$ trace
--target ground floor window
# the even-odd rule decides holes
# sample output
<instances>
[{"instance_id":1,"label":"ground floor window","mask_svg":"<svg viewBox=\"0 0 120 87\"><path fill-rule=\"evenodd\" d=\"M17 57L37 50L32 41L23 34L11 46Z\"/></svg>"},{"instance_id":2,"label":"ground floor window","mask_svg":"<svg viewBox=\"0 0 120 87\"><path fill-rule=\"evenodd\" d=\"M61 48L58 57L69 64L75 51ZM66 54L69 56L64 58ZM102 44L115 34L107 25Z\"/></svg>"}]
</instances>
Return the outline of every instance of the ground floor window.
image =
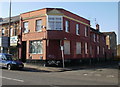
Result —
<instances>
[{"instance_id":1,"label":"ground floor window","mask_svg":"<svg viewBox=\"0 0 120 87\"><path fill-rule=\"evenodd\" d=\"M40 41L30 41L30 53L37 54L43 54L43 42L39 40Z\"/></svg>"},{"instance_id":2,"label":"ground floor window","mask_svg":"<svg viewBox=\"0 0 120 87\"><path fill-rule=\"evenodd\" d=\"M81 42L76 42L76 54L81 54Z\"/></svg>"}]
</instances>

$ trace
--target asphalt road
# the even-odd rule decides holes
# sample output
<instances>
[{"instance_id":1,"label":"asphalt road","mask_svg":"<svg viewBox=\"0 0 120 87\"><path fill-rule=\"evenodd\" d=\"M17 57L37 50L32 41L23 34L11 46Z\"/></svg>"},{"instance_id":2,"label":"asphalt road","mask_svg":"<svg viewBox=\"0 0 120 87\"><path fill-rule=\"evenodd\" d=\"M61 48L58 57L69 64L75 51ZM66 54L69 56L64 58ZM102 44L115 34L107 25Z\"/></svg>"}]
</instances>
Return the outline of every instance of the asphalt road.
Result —
<instances>
[{"instance_id":1,"label":"asphalt road","mask_svg":"<svg viewBox=\"0 0 120 87\"><path fill-rule=\"evenodd\" d=\"M9 71L5 69L2 70L2 76L0 76L0 77L2 80L2 85L52 85L50 86L55 85L117 85L118 83L118 69L104 68L100 68L102 69L85 69L69 71L61 72L46 72L42 71L28 70L23 70L21 71L17 70L13 70Z\"/></svg>"}]
</instances>

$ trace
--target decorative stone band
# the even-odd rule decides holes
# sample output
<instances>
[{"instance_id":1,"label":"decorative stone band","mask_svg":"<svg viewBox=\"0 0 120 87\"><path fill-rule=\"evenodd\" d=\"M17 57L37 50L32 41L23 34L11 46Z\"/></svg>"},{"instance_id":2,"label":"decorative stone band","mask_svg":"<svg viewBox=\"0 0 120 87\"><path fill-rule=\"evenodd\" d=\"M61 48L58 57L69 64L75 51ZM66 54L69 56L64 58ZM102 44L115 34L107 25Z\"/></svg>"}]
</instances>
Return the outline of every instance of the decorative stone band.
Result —
<instances>
[{"instance_id":1,"label":"decorative stone band","mask_svg":"<svg viewBox=\"0 0 120 87\"><path fill-rule=\"evenodd\" d=\"M61 15L64 17L74 21L78 22L87 26L92 26L79 20L75 19L71 17L65 16L67 15ZM39 15L30 17L23 18L23 20L34 19L35 18L47 16L49 14L43 14ZM53 15L60 15L58 14L50 14Z\"/></svg>"}]
</instances>

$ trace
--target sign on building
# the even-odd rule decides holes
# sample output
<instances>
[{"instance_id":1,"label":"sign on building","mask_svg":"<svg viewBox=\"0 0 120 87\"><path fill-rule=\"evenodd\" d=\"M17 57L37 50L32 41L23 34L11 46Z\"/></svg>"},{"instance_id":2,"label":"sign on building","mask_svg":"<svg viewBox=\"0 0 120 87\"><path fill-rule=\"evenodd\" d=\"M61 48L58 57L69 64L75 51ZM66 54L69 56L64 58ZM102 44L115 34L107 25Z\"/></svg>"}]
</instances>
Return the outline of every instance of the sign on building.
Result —
<instances>
[{"instance_id":1,"label":"sign on building","mask_svg":"<svg viewBox=\"0 0 120 87\"><path fill-rule=\"evenodd\" d=\"M10 37L10 46L17 46L18 38L17 36L14 36Z\"/></svg>"}]
</instances>

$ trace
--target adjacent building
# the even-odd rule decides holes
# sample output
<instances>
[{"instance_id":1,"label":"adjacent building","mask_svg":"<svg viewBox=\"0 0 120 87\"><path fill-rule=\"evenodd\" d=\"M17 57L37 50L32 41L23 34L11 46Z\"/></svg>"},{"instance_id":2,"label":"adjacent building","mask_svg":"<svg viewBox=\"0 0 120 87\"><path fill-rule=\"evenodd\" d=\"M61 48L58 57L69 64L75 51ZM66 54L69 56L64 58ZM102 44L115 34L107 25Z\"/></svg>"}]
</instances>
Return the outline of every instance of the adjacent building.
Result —
<instances>
[{"instance_id":1,"label":"adjacent building","mask_svg":"<svg viewBox=\"0 0 120 87\"><path fill-rule=\"evenodd\" d=\"M0 44L1 50L1 52L6 53L8 53L9 42L8 38L9 40L9 34L10 34L10 53L13 54L14 57L18 57L18 52L19 54L18 47L18 36L20 35L20 31L21 32L19 27L21 26L19 26L20 16L13 16L15 17L11 17L11 20L10 33L9 33L9 18L1 18L0 25L0 38L1 42L0 40L1 46Z\"/></svg>"},{"instance_id":2,"label":"adjacent building","mask_svg":"<svg viewBox=\"0 0 120 87\"><path fill-rule=\"evenodd\" d=\"M108 49L113 51L112 55L114 56L112 57L116 57L117 55L117 46L116 33L114 32L103 32L106 36L106 44L108 47Z\"/></svg>"}]
</instances>

